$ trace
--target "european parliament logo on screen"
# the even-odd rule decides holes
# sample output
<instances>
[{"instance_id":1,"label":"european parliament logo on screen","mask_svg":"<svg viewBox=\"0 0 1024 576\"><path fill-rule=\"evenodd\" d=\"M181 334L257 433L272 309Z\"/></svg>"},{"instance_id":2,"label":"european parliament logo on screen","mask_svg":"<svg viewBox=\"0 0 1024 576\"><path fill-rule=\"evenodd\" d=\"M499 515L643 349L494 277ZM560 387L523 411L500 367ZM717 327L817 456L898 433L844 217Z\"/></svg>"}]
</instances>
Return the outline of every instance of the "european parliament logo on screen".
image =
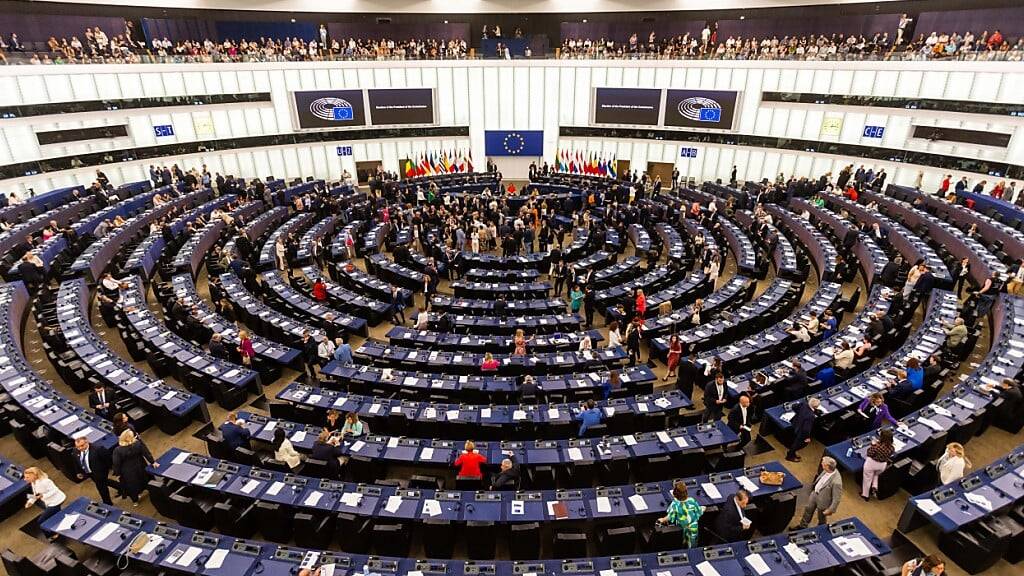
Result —
<instances>
[{"instance_id":1,"label":"european parliament logo on screen","mask_svg":"<svg viewBox=\"0 0 1024 576\"><path fill-rule=\"evenodd\" d=\"M340 128L365 125L365 116L363 100L363 92L359 90L335 90L331 91L310 91L294 93L297 117L300 129L317 128Z\"/></svg>"},{"instance_id":2,"label":"european parliament logo on screen","mask_svg":"<svg viewBox=\"0 0 1024 576\"><path fill-rule=\"evenodd\" d=\"M736 103L738 93L731 91L670 90L667 93L664 122L666 126L698 128L732 129Z\"/></svg>"}]
</instances>

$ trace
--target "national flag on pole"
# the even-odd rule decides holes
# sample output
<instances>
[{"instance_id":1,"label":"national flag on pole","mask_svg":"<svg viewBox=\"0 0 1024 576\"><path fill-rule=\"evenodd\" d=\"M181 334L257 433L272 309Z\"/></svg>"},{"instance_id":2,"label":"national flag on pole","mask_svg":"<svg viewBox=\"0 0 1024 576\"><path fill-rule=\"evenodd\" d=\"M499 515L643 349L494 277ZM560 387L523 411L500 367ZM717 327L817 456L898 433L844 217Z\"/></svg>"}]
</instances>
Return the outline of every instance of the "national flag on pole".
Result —
<instances>
[{"instance_id":1,"label":"national flag on pole","mask_svg":"<svg viewBox=\"0 0 1024 576\"><path fill-rule=\"evenodd\" d=\"M467 164L466 168L467 168L466 172L472 173L474 170L473 163L472 165L471 151L467 158Z\"/></svg>"},{"instance_id":2,"label":"national flag on pole","mask_svg":"<svg viewBox=\"0 0 1024 576\"><path fill-rule=\"evenodd\" d=\"M608 169L609 177L613 178L613 179L617 177L616 168L616 164L617 162L614 155L612 159L608 164Z\"/></svg>"},{"instance_id":3,"label":"national flag on pole","mask_svg":"<svg viewBox=\"0 0 1024 576\"><path fill-rule=\"evenodd\" d=\"M415 171L412 164L411 160L407 159L405 165L405 175L408 179L415 175Z\"/></svg>"}]
</instances>

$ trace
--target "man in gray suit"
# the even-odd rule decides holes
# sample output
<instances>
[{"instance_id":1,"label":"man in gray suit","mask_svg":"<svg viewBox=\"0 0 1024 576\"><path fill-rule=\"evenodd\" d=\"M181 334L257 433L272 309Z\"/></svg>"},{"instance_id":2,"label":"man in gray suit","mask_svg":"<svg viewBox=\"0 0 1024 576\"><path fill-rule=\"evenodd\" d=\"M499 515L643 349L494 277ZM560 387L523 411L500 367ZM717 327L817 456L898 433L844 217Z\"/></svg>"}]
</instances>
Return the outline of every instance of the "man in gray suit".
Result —
<instances>
[{"instance_id":1,"label":"man in gray suit","mask_svg":"<svg viewBox=\"0 0 1024 576\"><path fill-rule=\"evenodd\" d=\"M803 515L800 522L795 529L803 529L807 527L813 515L817 512L819 525L827 523L828 517L833 515L837 510L841 500L843 490L841 474L836 470L836 462L833 458L826 456L821 459L822 472L816 477L811 489Z\"/></svg>"}]
</instances>

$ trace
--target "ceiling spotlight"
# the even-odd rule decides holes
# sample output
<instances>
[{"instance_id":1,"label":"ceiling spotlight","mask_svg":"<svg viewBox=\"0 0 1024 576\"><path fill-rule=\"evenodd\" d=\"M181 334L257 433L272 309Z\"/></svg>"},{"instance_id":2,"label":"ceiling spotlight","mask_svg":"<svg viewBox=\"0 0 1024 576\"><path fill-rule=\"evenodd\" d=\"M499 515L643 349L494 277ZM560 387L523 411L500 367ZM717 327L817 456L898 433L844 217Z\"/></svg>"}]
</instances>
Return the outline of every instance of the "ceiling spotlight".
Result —
<instances>
[{"instance_id":1,"label":"ceiling spotlight","mask_svg":"<svg viewBox=\"0 0 1024 576\"><path fill-rule=\"evenodd\" d=\"M444 24L449 24L449 21L448 20L444 20Z\"/></svg>"},{"instance_id":2,"label":"ceiling spotlight","mask_svg":"<svg viewBox=\"0 0 1024 576\"><path fill-rule=\"evenodd\" d=\"M296 21L295 17L294 19L293 17L290 21L292 22L290 23L295 23Z\"/></svg>"},{"instance_id":3,"label":"ceiling spotlight","mask_svg":"<svg viewBox=\"0 0 1024 576\"><path fill-rule=\"evenodd\" d=\"M740 20L745 20L745 16L743 15L741 15L740 18Z\"/></svg>"},{"instance_id":4,"label":"ceiling spotlight","mask_svg":"<svg viewBox=\"0 0 1024 576\"><path fill-rule=\"evenodd\" d=\"M583 23L587 23L588 21L587 19L583 19L582 22Z\"/></svg>"}]
</instances>

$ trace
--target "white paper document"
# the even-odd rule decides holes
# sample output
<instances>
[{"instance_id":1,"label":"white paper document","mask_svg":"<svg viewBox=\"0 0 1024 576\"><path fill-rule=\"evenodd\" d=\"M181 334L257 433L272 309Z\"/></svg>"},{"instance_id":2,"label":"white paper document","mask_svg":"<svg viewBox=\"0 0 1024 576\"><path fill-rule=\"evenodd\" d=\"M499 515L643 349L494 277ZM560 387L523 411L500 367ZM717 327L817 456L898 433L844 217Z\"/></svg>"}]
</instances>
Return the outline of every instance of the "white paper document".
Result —
<instances>
[{"instance_id":1,"label":"white paper document","mask_svg":"<svg viewBox=\"0 0 1024 576\"><path fill-rule=\"evenodd\" d=\"M79 514L71 514L63 517L61 521L56 528L56 532L63 532L71 529L80 516Z\"/></svg>"},{"instance_id":2,"label":"white paper document","mask_svg":"<svg viewBox=\"0 0 1024 576\"><path fill-rule=\"evenodd\" d=\"M706 494L713 499L717 499L721 498L721 494L717 487L713 484L709 482L701 483L701 487Z\"/></svg>"},{"instance_id":3,"label":"white paper document","mask_svg":"<svg viewBox=\"0 0 1024 576\"><path fill-rule=\"evenodd\" d=\"M633 507L635 511L646 511L648 508L646 501L641 495L637 494L632 494L628 499L630 503Z\"/></svg>"},{"instance_id":4,"label":"white paper document","mask_svg":"<svg viewBox=\"0 0 1024 576\"><path fill-rule=\"evenodd\" d=\"M185 552L174 563L183 567L190 566L201 553L203 549L193 546L189 546Z\"/></svg>"},{"instance_id":5,"label":"white paper document","mask_svg":"<svg viewBox=\"0 0 1024 576\"><path fill-rule=\"evenodd\" d=\"M356 492L347 492L340 497L340 502L345 505L349 507L357 507L360 505L362 498L363 494Z\"/></svg>"},{"instance_id":6,"label":"white paper document","mask_svg":"<svg viewBox=\"0 0 1024 576\"><path fill-rule=\"evenodd\" d=\"M744 558L744 559L755 572L758 576L762 576L770 571L770 568L761 556L760 554L751 554Z\"/></svg>"},{"instance_id":7,"label":"white paper document","mask_svg":"<svg viewBox=\"0 0 1024 576\"><path fill-rule=\"evenodd\" d=\"M751 479L744 475L740 475L735 480L745 489L749 492L752 493L756 492L759 488Z\"/></svg>"},{"instance_id":8,"label":"white paper document","mask_svg":"<svg viewBox=\"0 0 1024 576\"><path fill-rule=\"evenodd\" d=\"M388 512L393 514L398 511L403 501L401 496L394 495L389 497L384 508Z\"/></svg>"},{"instance_id":9,"label":"white paper document","mask_svg":"<svg viewBox=\"0 0 1024 576\"><path fill-rule=\"evenodd\" d=\"M421 453L420 458L424 460L429 460L433 458L434 454L434 448L430 447L425 447Z\"/></svg>"},{"instance_id":10,"label":"white paper document","mask_svg":"<svg viewBox=\"0 0 1024 576\"><path fill-rule=\"evenodd\" d=\"M611 512L611 507L610 498L603 496L596 498L597 509L598 513L607 513Z\"/></svg>"},{"instance_id":11,"label":"white paper document","mask_svg":"<svg viewBox=\"0 0 1024 576\"><path fill-rule=\"evenodd\" d=\"M797 544L790 542L784 546L784 549L791 558L798 564L802 564L809 561L809 557Z\"/></svg>"},{"instance_id":12,"label":"white paper document","mask_svg":"<svg viewBox=\"0 0 1024 576\"><path fill-rule=\"evenodd\" d=\"M317 506L317 505L323 496L323 493L319 491L314 491L309 494L304 502L305 505L313 507Z\"/></svg>"},{"instance_id":13,"label":"white paper document","mask_svg":"<svg viewBox=\"0 0 1024 576\"><path fill-rule=\"evenodd\" d=\"M101 542L113 534L118 528L118 524L114 522L107 522L98 530L91 535L88 540L92 542Z\"/></svg>"},{"instance_id":14,"label":"white paper document","mask_svg":"<svg viewBox=\"0 0 1024 576\"><path fill-rule=\"evenodd\" d=\"M433 499L428 499L423 502L423 507L422 512L424 516L433 517L440 515L442 511L439 500Z\"/></svg>"},{"instance_id":15,"label":"white paper document","mask_svg":"<svg viewBox=\"0 0 1024 576\"><path fill-rule=\"evenodd\" d=\"M184 463L186 459L190 456L190 453L182 451L177 455L175 457L172 461L172 465L176 465Z\"/></svg>"},{"instance_id":16,"label":"white paper document","mask_svg":"<svg viewBox=\"0 0 1024 576\"><path fill-rule=\"evenodd\" d=\"M721 576L720 574L711 563L707 561L704 561L696 565L696 567L699 573L703 576Z\"/></svg>"},{"instance_id":17,"label":"white paper document","mask_svg":"<svg viewBox=\"0 0 1024 576\"><path fill-rule=\"evenodd\" d=\"M246 483L241 489L242 492L246 494L250 494L258 487L262 484L259 480L251 479L246 482Z\"/></svg>"},{"instance_id":18,"label":"white paper document","mask_svg":"<svg viewBox=\"0 0 1024 576\"><path fill-rule=\"evenodd\" d=\"M218 549L213 552L205 564L205 569L218 569L222 567L229 551L226 549Z\"/></svg>"},{"instance_id":19,"label":"white paper document","mask_svg":"<svg viewBox=\"0 0 1024 576\"><path fill-rule=\"evenodd\" d=\"M914 500L919 510L928 515L935 515L941 511L941 507L933 500L929 498Z\"/></svg>"},{"instance_id":20,"label":"white paper document","mask_svg":"<svg viewBox=\"0 0 1024 576\"><path fill-rule=\"evenodd\" d=\"M870 549L862 538L858 536L850 537L838 537L833 540L834 544L849 558L858 558L872 554Z\"/></svg>"},{"instance_id":21,"label":"white paper document","mask_svg":"<svg viewBox=\"0 0 1024 576\"><path fill-rule=\"evenodd\" d=\"M284 486L284 482L276 481L267 489L267 494L273 496L277 495Z\"/></svg>"}]
</instances>

